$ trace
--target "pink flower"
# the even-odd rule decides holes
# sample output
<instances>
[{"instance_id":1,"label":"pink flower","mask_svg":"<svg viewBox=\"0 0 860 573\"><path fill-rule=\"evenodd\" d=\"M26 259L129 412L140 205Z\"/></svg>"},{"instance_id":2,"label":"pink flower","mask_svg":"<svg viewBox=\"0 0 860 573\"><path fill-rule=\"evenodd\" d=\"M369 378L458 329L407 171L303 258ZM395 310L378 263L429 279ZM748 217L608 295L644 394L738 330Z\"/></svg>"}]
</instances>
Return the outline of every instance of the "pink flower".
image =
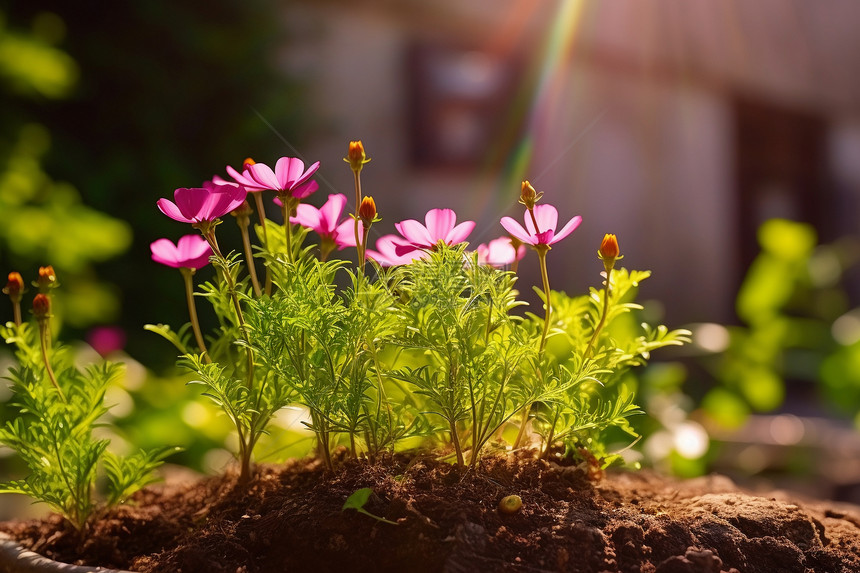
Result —
<instances>
[{"instance_id":1,"label":"pink flower","mask_svg":"<svg viewBox=\"0 0 860 573\"><path fill-rule=\"evenodd\" d=\"M555 207L549 204L543 204L534 206L534 216L538 229L536 229L530 213L526 209L524 217L525 229L516 221L510 217L502 217L501 222L502 226L514 237L525 243L533 246L540 245L552 245L566 237L578 227L582 220L581 216L575 216L561 229L556 233L556 228L558 221L558 213Z\"/></svg>"},{"instance_id":2,"label":"pink flower","mask_svg":"<svg viewBox=\"0 0 860 573\"><path fill-rule=\"evenodd\" d=\"M157 204L159 209L167 216L177 221L194 224L213 221L229 213L244 202L247 194L246 190L241 186L235 183L225 182L205 182L202 188L179 188L175 190L174 195L175 203L163 198L158 200Z\"/></svg>"},{"instance_id":3,"label":"pink flower","mask_svg":"<svg viewBox=\"0 0 860 573\"><path fill-rule=\"evenodd\" d=\"M526 250L524 244L515 249L509 236L492 240L487 244L481 244L476 248L479 264L501 268L520 260L525 256Z\"/></svg>"},{"instance_id":4,"label":"pink flower","mask_svg":"<svg viewBox=\"0 0 860 573\"><path fill-rule=\"evenodd\" d=\"M166 238L159 239L151 244L152 259L157 262L175 268L189 268L197 270L207 265L212 251L207 241L201 235L185 235L179 239L176 245Z\"/></svg>"},{"instance_id":5,"label":"pink flower","mask_svg":"<svg viewBox=\"0 0 860 573\"><path fill-rule=\"evenodd\" d=\"M424 225L413 219L405 220L394 225L398 232L405 238L406 244L396 246L396 255L404 255L409 252L419 249L434 249L439 242L451 245L463 242L475 227L475 221L466 221L456 226L456 213L450 209L433 209L427 212Z\"/></svg>"},{"instance_id":6,"label":"pink flower","mask_svg":"<svg viewBox=\"0 0 860 573\"><path fill-rule=\"evenodd\" d=\"M126 334L122 328L114 326L99 326L90 330L87 334L86 339L89 345L99 354L104 357L112 353L123 349L126 343Z\"/></svg>"},{"instance_id":7,"label":"pink flower","mask_svg":"<svg viewBox=\"0 0 860 573\"><path fill-rule=\"evenodd\" d=\"M242 176L228 166L227 172L240 184L247 188L251 192L266 190L274 190L280 195L286 195L298 199L304 199L319 188L319 183L310 180L319 167L319 162L315 162L305 170L303 161L297 158L282 157L277 162L274 170L262 163L247 164Z\"/></svg>"},{"instance_id":8,"label":"pink flower","mask_svg":"<svg viewBox=\"0 0 860 573\"><path fill-rule=\"evenodd\" d=\"M313 230L323 239L329 240L335 243L339 249L351 246L356 246L354 220L348 217L340 222L342 212L347 200L345 194L331 194L325 204L319 209L311 205L305 204L299 204L296 209L296 215L290 218L290 222ZM359 235L363 235L363 225L359 220ZM277 198L275 202L281 204Z\"/></svg>"},{"instance_id":9,"label":"pink flower","mask_svg":"<svg viewBox=\"0 0 860 573\"><path fill-rule=\"evenodd\" d=\"M389 234L379 238L376 243L376 250L366 249L366 257L374 260L384 267L397 266L411 263L415 260L426 257L427 253L425 251L412 248L403 238L393 234ZM397 254L397 247L409 247L404 254Z\"/></svg>"}]
</instances>

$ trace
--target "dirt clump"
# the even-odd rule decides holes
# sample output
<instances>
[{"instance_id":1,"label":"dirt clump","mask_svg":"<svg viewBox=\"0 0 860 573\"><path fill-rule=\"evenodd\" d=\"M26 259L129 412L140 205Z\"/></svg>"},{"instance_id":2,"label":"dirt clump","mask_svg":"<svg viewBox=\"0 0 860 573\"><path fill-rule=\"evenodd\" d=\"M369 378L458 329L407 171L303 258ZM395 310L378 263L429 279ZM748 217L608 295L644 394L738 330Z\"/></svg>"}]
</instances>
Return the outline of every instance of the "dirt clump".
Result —
<instances>
[{"instance_id":1,"label":"dirt clump","mask_svg":"<svg viewBox=\"0 0 860 573\"><path fill-rule=\"evenodd\" d=\"M217 572L246 573L300 570L325 572L400 571L428 572L523 571L675 573L860 573L860 507L831 503L794 501L780 495L759 496L741 491L728 479L716 476L678 482L646 472L611 472L595 483L579 469L531 459L489 458L474 472L428 458L399 456L379 462L345 461L330 473L314 461L300 460L277 466L260 466L251 483L238 485L235 474L150 487L132 497L132 503L101 515L82 539L58 518L0 525L25 547L59 561L147 572ZM342 506L350 495L363 487L374 490L363 509L398 525L382 522ZM523 505L512 515L497 509L501 498L518 494Z\"/></svg>"}]
</instances>

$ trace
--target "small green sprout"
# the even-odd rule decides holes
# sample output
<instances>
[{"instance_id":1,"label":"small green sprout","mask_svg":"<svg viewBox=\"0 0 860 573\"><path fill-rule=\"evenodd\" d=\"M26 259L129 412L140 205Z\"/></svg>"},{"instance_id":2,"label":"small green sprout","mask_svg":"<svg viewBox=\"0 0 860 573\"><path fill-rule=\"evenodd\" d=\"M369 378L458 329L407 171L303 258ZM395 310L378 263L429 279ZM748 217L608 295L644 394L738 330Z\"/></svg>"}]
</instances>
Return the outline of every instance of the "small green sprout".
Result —
<instances>
[{"instance_id":1,"label":"small green sprout","mask_svg":"<svg viewBox=\"0 0 860 573\"><path fill-rule=\"evenodd\" d=\"M366 504L373 492L372 488L362 488L356 491L349 496L342 507L342 511L349 509L353 509L378 521L393 525L398 525L397 523L375 515L364 509L364 505Z\"/></svg>"}]
</instances>

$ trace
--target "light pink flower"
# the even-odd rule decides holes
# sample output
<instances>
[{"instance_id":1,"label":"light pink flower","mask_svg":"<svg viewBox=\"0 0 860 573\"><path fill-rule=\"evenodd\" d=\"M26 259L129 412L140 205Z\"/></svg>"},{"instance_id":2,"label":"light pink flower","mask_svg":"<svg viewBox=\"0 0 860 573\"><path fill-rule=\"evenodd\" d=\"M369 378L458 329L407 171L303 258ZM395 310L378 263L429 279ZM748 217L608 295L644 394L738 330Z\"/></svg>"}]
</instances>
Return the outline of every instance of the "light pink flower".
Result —
<instances>
[{"instance_id":1,"label":"light pink flower","mask_svg":"<svg viewBox=\"0 0 860 573\"><path fill-rule=\"evenodd\" d=\"M397 266L411 263L415 260L428 256L426 251L414 249L403 238L393 234L389 234L379 238L376 243L376 250L370 249L366 249L366 257L374 260L384 267ZM397 254L397 247L410 247L404 254Z\"/></svg>"},{"instance_id":2,"label":"light pink flower","mask_svg":"<svg viewBox=\"0 0 860 573\"><path fill-rule=\"evenodd\" d=\"M345 194L331 194L325 204L319 209L311 205L305 204L299 204L296 209L296 215L290 218L290 222L313 230L323 239L332 240L339 249L356 246L354 220L349 217L341 221L341 216L347 200ZM359 235L363 235L363 225L359 220ZM276 199L276 203L282 204Z\"/></svg>"},{"instance_id":3,"label":"light pink flower","mask_svg":"<svg viewBox=\"0 0 860 573\"><path fill-rule=\"evenodd\" d=\"M231 168L227 168L228 173L240 184L244 186L251 192L266 190L273 190L282 195L287 195L297 199L305 198L317 190L319 186L318 182L309 180L319 168L320 162L315 162L305 170L303 160L296 158L282 157L277 162L274 170L262 163L247 164L242 176Z\"/></svg>"},{"instance_id":4,"label":"light pink flower","mask_svg":"<svg viewBox=\"0 0 860 573\"><path fill-rule=\"evenodd\" d=\"M501 268L520 260L525 256L526 250L524 244L515 249L509 236L492 240L487 244L481 244L476 248L479 264Z\"/></svg>"},{"instance_id":5,"label":"light pink flower","mask_svg":"<svg viewBox=\"0 0 860 573\"><path fill-rule=\"evenodd\" d=\"M211 182L205 182L202 188L179 188L175 190L174 195L175 203L163 198L158 200L157 206L165 215L177 221L194 224L213 221L229 213L244 202L247 194L246 190L241 186L235 183L225 182L221 183Z\"/></svg>"},{"instance_id":6,"label":"light pink flower","mask_svg":"<svg viewBox=\"0 0 860 573\"><path fill-rule=\"evenodd\" d=\"M532 245L552 245L566 237L578 227L582 220L581 216L575 216L561 229L556 233L556 228L558 221L558 213L555 207L549 204L542 204L534 206L534 216L538 227L537 231L530 213L526 209L524 217L525 229L516 221L510 217L502 217L501 222L502 226L514 237L524 243Z\"/></svg>"},{"instance_id":7,"label":"light pink flower","mask_svg":"<svg viewBox=\"0 0 860 573\"><path fill-rule=\"evenodd\" d=\"M440 241L450 246L464 241L475 227L475 221L466 221L456 226L456 213L450 209L433 209L427 212L424 225L413 219L405 220L395 224L395 228L406 239L406 244L396 246L396 254L402 255L418 249L433 249Z\"/></svg>"},{"instance_id":8,"label":"light pink flower","mask_svg":"<svg viewBox=\"0 0 860 573\"><path fill-rule=\"evenodd\" d=\"M156 240L150 245L153 261L175 268L189 268L197 270L207 265L212 254L211 248L207 241L200 235L185 235L179 239L176 245L166 238Z\"/></svg>"}]
</instances>

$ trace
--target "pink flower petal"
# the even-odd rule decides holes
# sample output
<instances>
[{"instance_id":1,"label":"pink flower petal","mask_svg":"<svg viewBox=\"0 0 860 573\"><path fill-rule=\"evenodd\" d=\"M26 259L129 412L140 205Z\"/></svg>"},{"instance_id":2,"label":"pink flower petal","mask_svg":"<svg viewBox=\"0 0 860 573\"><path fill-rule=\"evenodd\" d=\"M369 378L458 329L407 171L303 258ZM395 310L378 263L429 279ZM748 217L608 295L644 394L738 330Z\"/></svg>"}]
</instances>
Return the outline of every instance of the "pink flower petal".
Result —
<instances>
[{"instance_id":1,"label":"pink flower petal","mask_svg":"<svg viewBox=\"0 0 860 573\"><path fill-rule=\"evenodd\" d=\"M303 199L307 197L313 193L318 190L319 186L318 182L314 181L309 181L307 182L296 186L291 190L290 194L294 197L298 199Z\"/></svg>"},{"instance_id":2,"label":"pink flower petal","mask_svg":"<svg viewBox=\"0 0 860 573\"><path fill-rule=\"evenodd\" d=\"M454 226L456 222L456 213L450 209L432 209L426 213L425 219L426 227L429 233L431 240L431 244L435 244L439 241L445 241L448 234Z\"/></svg>"},{"instance_id":3,"label":"pink flower petal","mask_svg":"<svg viewBox=\"0 0 860 573\"><path fill-rule=\"evenodd\" d=\"M330 195L323 206L320 209L321 219L326 228L329 232L333 232L337 226L339 220L340 220L342 212L347 200L345 195L339 193Z\"/></svg>"},{"instance_id":4,"label":"pink flower petal","mask_svg":"<svg viewBox=\"0 0 860 573\"><path fill-rule=\"evenodd\" d=\"M263 189L272 190L280 190L279 182L273 170L265 164L259 163L255 163L254 165L250 165L245 172L257 185Z\"/></svg>"},{"instance_id":5,"label":"pink flower petal","mask_svg":"<svg viewBox=\"0 0 860 573\"><path fill-rule=\"evenodd\" d=\"M287 190L291 188L297 180L301 177L304 170L304 164L301 159L289 157L282 157L277 161L275 169L275 174L279 184L279 189Z\"/></svg>"},{"instance_id":6,"label":"pink flower petal","mask_svg":"<svg viewBox=\"0 0 860 573\"><path fill-rule=\"evenodd\" d=\"M554 234L553 240L551 244L553 244L563 239L574 231L580 224L582 220L582 216L575 216L560 230Z\"/></svg>"},{"instance_id":7,"label":"pink flower petal","mask_svg":"<svg viewBox=\"0 0 860 573\"><path fill-rule=\"evenodd\" d=\"M503 217L500 222L504 229L512 236L524 243L530 244L534 244L532 236L515 220L510 217ZM526 218L529 218L528 212L526 212Z\"/></svg>"},{"instance_id":8,"label":"pink flower petal","mask_svg":"<svg viewBox=\"0 0 860 573\"><path fill-rule=\"evenodd\" d=\"M550 230L556 230L558 218L558 213L556 208L549 204L543 204L534 206L534 215L541 233ZM531 220L530 216L526 214L526 223L528 224Z\"/></svg>"},{"instance_id":9,"label":"pink flower petal","mask_svg":"<svg viewBox=\"0 0 860 573\"><path fill-rule=\"evenodd\" d=\"M465 240L477 224L473 221L465 221L450 230L444 238L447 245L455 245L464 242Z\"/></svg>"},{"instance_id":10,"label":"pink flower petal","mask_svg":"<svg viewBox=\"0 0 860 573\"><path fill-rule=\"evenodd\" d=\"M169 239L162 238L151 243L150 247L153 261L175 268L179 268L177 248Z\"/></svg>"},{"instance_id":11,"label":"pink flower petal","mask_svg":"<svg viewBox=\"0 0 860 573\"><path fill-rule=\"evenodd\" d=\"M297 187L306 183L315 173L318 169L320 165L319 160L308 167L308 169L297 179L293 182L292 186Z\"/></svg>"},{"instance_id":12,"label":"pink flower petal","mask_svg":"<svg viewBox=\"0 0 860 573\"><path fill-rule=\"evenodd\" d=\"M334 234L334 240L339 250L348 247L355 247L356 245L354 222L353 218L345 218L337 227ZM358 232L360 237L363 236L364 227L362 222L358 221Z\"/></svg>"},{"instance_id":13,"label":"pink flower petal","mask_svg":"<svg viewBox=\"0 0 860 573\"><path fill-rule=\"evenodd\" d=\"M408 219L395 224L396 229L408 242L425 247L432 247L435 243L435 241L426 227L414 219Z\"/></svg>"},{"instance_id":14,"label":"pink flower petal","mask_svg":"<svg viewBox=\"0 0 860 573\"><path fill-rule=\"evenodd\" d=\"M327 232L322 223L322 217L319 209L311 205L305 204L299 204L296 209L296 216L290 217L290 222L294 224L298 224L314 231L321 235Z\"/></svg>"},{"instance_id":15,"label":"pink flower petal","mask_svg":"<svg viewBox=\"0 0 860 573\"><path fill-rule=\"evenodd\" d=\"M264 188L251 178L249 172L246 170L243 175L228 165L226 168L227 173L239 184L245 187L248 192L258 192L264 190Z\"/></svg>"},{"instance_id":16,"label":"pink flower petal","mask_svg":"<svg viewBox=\"0 0 860 573\"><path fill-rule=\"evenodd\" d=\"M203 188L177 188L174 193L174 197L178 208L186 218L194 222L205 220L204 211L206 204L210 194L209 191Z\"/></svg>"},{"instance_id":17,"label":"pink flower petal","mask_svg":"<svg viewBox=\"0 0 860 573\"><path fill-rule=\"evenodd\" d=\"M167 199L162 198L157 201L157 205L160 211L172 219L180 222L189 223L195 222L185 216L175 204Z\"/></svg>"}]
</instances>

